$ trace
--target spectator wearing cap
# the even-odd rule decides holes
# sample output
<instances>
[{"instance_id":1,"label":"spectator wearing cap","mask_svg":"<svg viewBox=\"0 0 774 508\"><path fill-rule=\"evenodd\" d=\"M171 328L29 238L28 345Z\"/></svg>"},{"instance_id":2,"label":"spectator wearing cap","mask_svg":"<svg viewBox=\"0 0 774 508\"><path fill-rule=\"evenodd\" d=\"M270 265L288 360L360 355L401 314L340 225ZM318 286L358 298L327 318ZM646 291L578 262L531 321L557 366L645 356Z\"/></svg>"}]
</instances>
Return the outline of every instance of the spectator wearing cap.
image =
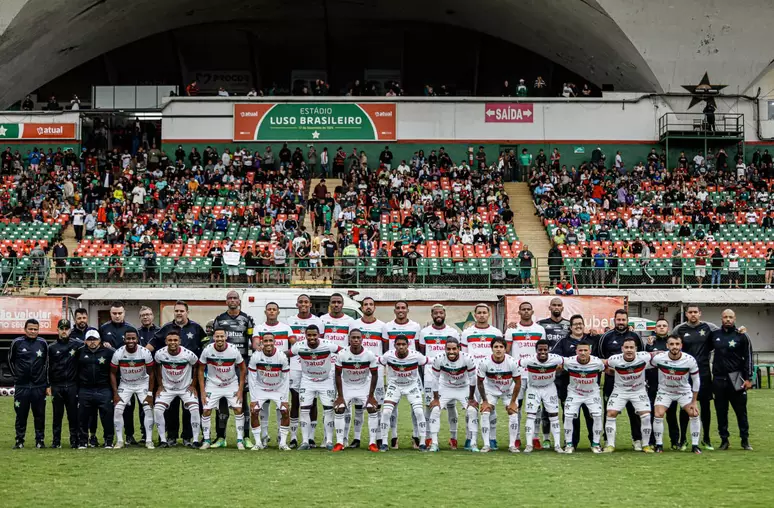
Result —
<instances>
[{"instance_id":1,"label":"spectator wearing cap","mask_svg":"<svg viewBox=\"0 0 774 508\"><path fill-rule=\"evenodd\" d=\"M81 340L71 337L71 322L66 319L60 319L57 326L57 340L48 347L48 378L50 386L46 394L52 397L53 415L52 429L53 433L52 448L61 448L62 423L65 412L67 416L71 448L78 448L78 431L77 366L79 350L84 344Z\"/></svg>"},{"instance_id":2,"label":"spectator wearing cap","mask_svg":"<svg viewBox=\"0 0 774 508\"><path fill-rule=\"evenodd\" d=\"M16 433L14 449L24 448L28 417L31 410L34 421L36 448L44 448L46 390L47 386L47 372L48 346L45 340L39 337L39 322L34 319L28 319L24 326L24 335L13 340L8 353L8 362L14 382L14 403L16 414L16 422L15 427Z\"/></svg>"},{"instance_id":3,"label":"spectator wearing cap","mask_svg":"<svg viewBox=\"0 0 774 508\"><path fill-rule=\"evenodd\" d=\"M104 448L112 448L114 434L113 411L113 399L114 395L110 383L110 365L114 351L105 344L96 330L89 330L85 337L85 346L79 350L77 367L78 371L78 412L79 432L78 441L80 450L86 448L88 440L90 418L97 412L103 428ZM99 444L94 441L93 446Z\"/></svg>"}]
</instances>

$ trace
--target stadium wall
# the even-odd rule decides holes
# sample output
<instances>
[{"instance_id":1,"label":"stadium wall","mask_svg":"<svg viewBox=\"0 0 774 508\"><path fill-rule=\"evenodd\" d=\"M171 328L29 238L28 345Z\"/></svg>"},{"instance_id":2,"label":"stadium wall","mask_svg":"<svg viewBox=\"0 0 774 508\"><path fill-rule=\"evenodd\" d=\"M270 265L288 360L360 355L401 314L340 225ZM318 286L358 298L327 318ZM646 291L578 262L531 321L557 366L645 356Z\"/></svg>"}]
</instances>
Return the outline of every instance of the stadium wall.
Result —
<instances>
[{"instance_id":1,"label":"stadium wall","mask_svg":"<svg viewBox=\"0 0 774 508\"><path fill-rule=\"evenodd\" d=\"M8 111L0 114L0 150L10 147L12 152L18 151L23 155L35 148L47 151L51 148L54 152L60 147L63 151L70 148L76 152L80 150L81 130L80 112L60 112L56 113L42 112L12 112Z\"/></svg>"}]
</instances>

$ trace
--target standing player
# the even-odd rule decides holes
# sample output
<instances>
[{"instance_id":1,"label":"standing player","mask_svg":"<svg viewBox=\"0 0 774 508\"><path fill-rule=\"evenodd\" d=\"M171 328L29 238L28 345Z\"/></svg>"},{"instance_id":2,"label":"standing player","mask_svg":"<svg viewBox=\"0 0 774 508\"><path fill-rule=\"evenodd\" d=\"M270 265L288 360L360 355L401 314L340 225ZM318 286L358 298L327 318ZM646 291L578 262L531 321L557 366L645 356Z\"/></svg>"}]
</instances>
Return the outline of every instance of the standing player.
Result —
<instances>
[{"instance_id":1,"label":"standing player","mask_svg":"<svg viewBox=\"0 0 774 508\"><path fill-rule=\"evenodd\" d=\"M544 328L533 321L534 310L531 302L521 302L518 310L520 318L515 327L509 327L505 333L506 341L511 341L512 347L510 354L517 360L526 359L536 354L536 345L538 341L546 339L546 333ZM520 411L524 406L522 403L528 384L528 374L525 369L522 369L522 374L521 393L518 395ZM532 443L532 447L539 450L543 448L539 439L535 438ZM520 439L516 441L516 447L520 449L521 443ZM539 413L535 424L540 427Z\"/></svg>"},{"instance_id":2,"label":"standing player","mask_svg":"<svg viewBox=\"0 0 774 508\"><path fill-rule=\"evenodd\" d=\"M226 297L227 311L217 316L213 324L213 330L219 328L225 332L227 342L235 347L242 358L242 362L246 362L249 358L250 347L255 325L253 319L241 310L241 300L238 292L232 290L227 293ZM216 425L216 432L217 438L212 447L216 448L228 446L225 439L229 413L228 400L222 396L218 414ZM240 408L247 408L247 390L241 390L242 399ZM237 439L249 439L249 432L243 428L243 434L238 435ZM200 391L200 396L205 396Z\"/></svg>"},{"instance_id":3,"label":"standing player","mask_svg":"<svg viewBox=\"0 0 774 508\"><path fill-rule=\"evenodd\" d=\"M560 435L560 427L558 415L559 405L555 382L556 371L564 366L564 357L549 353L550 345L546 339L540 339L536 345L536 354L519 360L519 366L528 373L528 386L525 393L527 417L525 427L525 437L527 444L523 452L530 453L533 449L533 445L529 444L533 439L536 428L535 421L542 403L548 413L550 428L554 443L554 450L558 453L563 453Z\"/></svg>"},{"instance_id":4,"label":"standing player","mask_svg":"<svg viewBox=\"0 0 774 508\"><path fill-rule=\"evenodd\" d=\"M149 350L139 344L139 335L136 329L128 328L124 333L123 340L124 344L114 354L111 361L110 381L114 394L113 401L115 405L114 414L114 423L117 440L114 448L124 448L123 429L124 422L123 415L125 409L135 394L141 402L144 413L143 423L145 428L146 448L153 449L152 437L153 421L153 394L152 389L155 384L155 372L153 356ZM120 384L116 381L120 370Z\"/></svg>"},{"instance_id":5,"label":"standing player","mask_svg":"<svg viewBox=\"0 0 774 508\"><path fill-rule=\"evenodd\" d=\"M538 321L537 324L543 327L552 352L559 342L570 334L570 324L569 320L562 317L564 307L561 298L552 298L549 304L549 317ZM565 371L559 371L556 377L557 391L559 398L560 406L564 406L564 402L567 394L567 375ZM544 446L548 445L550 431L547 414L544 408L541 417L542 421L543 441Z\"/></svg>"},{"instance_id":6,"label":"standing player","mask_svg":"<svg viewBox=\"0 0 774 508\"><path fill-rule=\"evenodd\" d=\"M278 304L274 302L268 302L265 307L265 322L256 326L252 340L252 350L257 351L263 348L262 339L263 335L270 334L274 337L274 347L282 353L289 351L292 344L295 340L292 329L288 324L279 322L278 318L280 311ZM269 410L270 401L268 401L261 408L260 420L261 424L261 433L262 443L268 444L269 440L268 432ZM280 404L276 404L276 415L278 423L282 418ZM246 447L251 444L246 442ZM251 410L251 421L252 419L252 408Z\"/></svg>"},{"instance_id":7,"label":"standing player","mask_svg":"<svg viewBox=\"0 0 774 508\"><path fill-rule=\"evenodd\" d=\"M431 409L429 423L432 442L429 451L435 452L439 451L438 440L438 435L440 428L440 415L441 409L459 403L466 409L468 425L467 431L472 437L470 451L479 452L477 445L478 403L475 398L476 384L476 366L472 358L465 353L460 351L459 341L454 338L447 338L445 346L445 354L436 356L432 363L432 378L426 380L426 385L430 384L433 391L433 399L429 405Z\"/></svg>"},{"instance_id":8,"label":"standing player","mask_svg":"<svg viewBox=\"0 0 774 508\"><path fill-rule=\"evenodd\" d=\"M343 313L343 296L337 292L330 296L329 305L329 312L320 317L324 327L322 331L321 340L337 345L342 349L348 346L348 334L354 319Z\"/></svg>"},{"instance_id":9,"label":"standing player","mask_svg":"<svg viewBox=\"0 0 774 508\"><path fill-rule=\"evenodd\" d=\"M520 392L521 381L521 370L516 359L506 353L506 343L503 337L495 337L490 343L492 351L491 355L478 363L477 371L478 383L478 391L481 401L481 420L485 422L490 421L490 414L496 411L498 401L502 401L509 416L509 452L518 453L519 449L516 445L519 435L519 419L518 396ZM489 452L491 448L491 438L489 425L482 425L481 428L484 445L481 452Z\"/></svg>"},{"instance_id":10,"label":"standing player","mask_svg":"<svg viewBox=\"0 0 774 508\"><path fill-rule=\"evenodd\" d=\"M409 348L415 351L421 328L421 326L408 318L409 310L408 302L400 300L395 303L394 308L395 319L385 323L383 332L384 350L395 350L394 341L397 336L404 336L409 342ZM398 418L399 418L397 406L392 414L390 423L392 436L391 445L392 449L397 449L398 445L397 432ZM424 434L420 436L416 419L412 415L412 433L413 447L418 450L420 441ZM421 384L424 370L419 373Z\"/></svg>"},{"instance_id":11,"label":"standing player","mask_svg":"<svg viewBox=\"0 0 774 508\"><path fill-rule=\"evenodd\" d=\"M602 431L602 416L603 412L598 381L600 375L605 369L604 362L591 354L591 342L582 339L575 347L576 355L565 359L564 370L569 374L569 381L564 408L565 453L573 453L577 445L574 423L578 418L581 406L585 406L593 419L591 449L593 453L601 453L600 442ZM576 323L576 319L574 315L571 322ZM583 324L582 317L579 323Z\"/></svg>"},{"instance_id":12,"label":"standing player","mask_svg":"<svg viewBox=\"0 0 774 508\"><path fill-rule=\"evenodd\" d=\"M668 352L657 353L650 361L658 370L659 378L659 387L654 406L654 416L655 451L659 453L663 452L664 415L673 402L677 402L689 416L692 446L692 452L696 454L702 453L699 447L699 442L701 427L697 402L701 382L700 373L696 360L692 356L682 352L682 339L677 335L673 334L668 337L667 344Z\"/></svg>"},{"instance_id":13,"label":"standing player","mask_svg":"<svg viewBox=\"0 0 774 508\"><path fill-rule=\"evenodd\" d=\"M255 440L252 450L259 450L265 448L262 439L263 418L268 419L268 409L265 418L263 408L267 408L272 400L275 404L279 415L278 421L279 431L279 449L285 451L291 450L287 445L287 437L289 430L289 410L287 398L290 372L288 357L286 351L276 345L275 338L272 332L262 331L260 348L256 347L249 361L250 416L252 433ZM267 306L267 320L269 315ZM286 336L283 340L288 341Z\"/></svg>"},{"instance_id":14,"label":"standing player","mask_svg":"<svg viewBox=\"0 0 774 508\"><path fill-rule=\"evenodd\" d=\"M622 349L623 353L610 357L605 363L608 368L607 373L614 373L615 379L615 387L608 399L605 427L607 438L607 445L604 450L607 453L615 451L616 423L616 417L628 404L632 404L635 412L640 418L642 442L647 444L642 447L641 451L648 453L653 453L653 448L649 445L651 432L650 405L646 389L646 369L651 368L651 353L636 350L640 343L639 338L629 337L623 340Z\"/></svg>"},{"instance_id":15,"label":"standing player","mask_svg":"<svg viewBox=\"0 0 774 508\"><path fill-rule=\"evenodd\" d=\"M432 362L437 356L445 355L446 342L449 337L461 342L461 337L456 328L450 326L445 323L446 315L445 307L438 303L431 306L431 314L432 324L424 328L420 331L418 342L418 350L428 358L428 363L425 367L424 375L426 379L432 370ZM457 440L458 418L456 403L451 403L447 408L450 433L449 449L456 450L458 445ZM429 422L431 409L429 406L433 399L433 389L425 384L424 390L425 406L425 419ZM429 447L431 438L428 424L428 432L424 441Z\"/></svg>"},{"instance_id":16,"label":"standing player","mask_svg":"<svg viewBox=\"0 0 774 508\"><path fill-rule=\"evenodd\" d=\"M311 430L310 410L312 405L318 397L323 406L324 428L324 441L327 448L332 451L333 446L332 441L334 428L333 415L333 402L335 395L335 389L332 377L331 357L339 352L341 348L331 342L320 340L319 331L316 325L311 325L306 328L306 340L293 344L289 356L298 356L301 362L302 374L299 390L302 442L298 450L310 450Z\"/></svg>"},{"instance_id":17,"label":"standing player","mask_svg":"<svg viewBox=\"0 0 774 508\"><path fill-rule=\"evenodd\" d=\"M655 333L647 338L645 349L648 353L668 352L669 325L666 319L661 318L656 321ZM668 408L666 414L666 419L669 431L671 446L672 450L678 450L681 448L680 443L680 430L678 426L677 409L677 404L673 403ZM651 405L652 415L655 415L655 409L654 405L658 391L659 383L659 373L658 369L651 369L646 373L647 385L647 390ZM652 444L655 444L655 435L651 437Z\"/></svg>"},{"instance_id":18,"label":"standing player","mask_svg":"<svg viewBox=\"0 0 774 508\"><path fill-rule=\"evenodd\" d=\"M287 322L292 329L294 342L304 341L306 328L311 325L315 325L319 330L323 330L324 326L320 318L311 313L312 303L308 295L303 294L298 296L296 306L298 314L289 318ZM298 391L301 379L301 365L298 356L292 356L290 360L290 392L291 396L290 425L289 431L290 435L290 448L297 448L297 431L299 423L299 413L300 407ZM317 404L313 402L310 414L311 424L311 437L315 435L317 423ZM313 441L309 444L314 445Z\"/></svg>"},{"instance_id":19,"label":"standing player","mask_svg":"<svg viewBox=\"0 0 774 508\"><path fill-rule=\"evenodd\" d=\"M50 385L48 394L52 396L53 416L53 437L52 448L61 448L62 421L66 410L70 437L70 447L76 449L78 445L78 426L77 413L78 409L77 390L77 358L78 350L84 345L82 341L70 337L70 322L66 319L60 319L57 328L58 334L57 341L48 347L48 381Z\"/></svg>"},{"instance_id":20,"label":"standing player","mask_svg":"<svg viewBox=\"0 0 774 508\"><path fill-rule=\"evenodd\" d=\"M345 413L349 412L352 404L360 408L361 418L364 406L369 414L369 451L378 452L376 441L379 421L377 415L378 405L374 395L378 377L377 356L372 352L364 348L362 344L362 332L354 327L349 334L350 346L339 353L336 358L335 381L337 397L334 402L336 442L332 452L339 452L344 449L345 429Z\"/></svg>"},{"instance_id":21,"label":"standing player","mask_svg":"<svg viewBox=\"0 0 774 508\"><path fill-rule=\"evenodd\" d=\"M242 438L244 434L243 395L246 369L244 360L237 346L227 342L226 330L216 325L213 335L213 342L204 348L199 360L201 366L198 370L198 377L200 392L204 398L204 407L202 421L203 443L200 449L209 449L211 445L211 413L213 409L218 408L221 399L226 399L228 406L234 411L237 441L237 449L244 450L245 446Z\"/></svg>"},{"instance_id":22,"label":"standing player","mask_svg":"<svg viewBox=\"0 0 774 508\"><path fill-rule=\"evenodd\" d=\"M419 368L427 364L427 358L420 353L409 348L409 339L403 335L395 337L394 342L395 349L387 351L384 355L379 358L379 363L385 366L387 374L387 386L381 424L381 434L382 444L379 452L388 452L387 435L391 416L400 399L405 396L412 408L413 413L417 421L418 430L424 435L426 423L424 416L422 401L422 388L419 373ZM427 448L425 444L421 443L418 448L424 452Z\"/></svg>"},{"instance_id":23,"label":"standing player","mask_svg":"<svg viewBox=\"0 0 774 508\"><path fill-rule=\"evenodd\" d=\"M198 361L197 355L181 345L181 330L174 328L168 328L166 333L165 346L157 351L155 355L155 362L157 366L157 372L156 379L158 383L156 390L156 399L154 409L154 415L161 448L169 447L167 440L165 414L174 400L179 399L190 416L190 424L192 431L192 447L196 448L200 446L198 442L201 423L199 404L196 388L197 378L195 374Z\"/></svg>"},{"instance_id":24,"label":"standing player","mask_svg":"<svg viewBox=\"0 0 774 508\"><path fill-rule=\"evenodd\" d=\"M373 353L377 359L383 354L383 336L384 322L376 318L374 314L376 309L375 300L370 297L366 297L361 302L362 317L355 321L352 325L352 329L357 329L361 331L363 348ZM377 382L374 392L374 397L377 403L377 430L381 424L381 410L384 400L384 367L377 362ZM359 448L363 422L363 409L355 406L354 438L349 448ZM381 444L378 431L377 434L377 451ZM393 437L397 437L397 433Z\"/></svg>"}]
</instances>

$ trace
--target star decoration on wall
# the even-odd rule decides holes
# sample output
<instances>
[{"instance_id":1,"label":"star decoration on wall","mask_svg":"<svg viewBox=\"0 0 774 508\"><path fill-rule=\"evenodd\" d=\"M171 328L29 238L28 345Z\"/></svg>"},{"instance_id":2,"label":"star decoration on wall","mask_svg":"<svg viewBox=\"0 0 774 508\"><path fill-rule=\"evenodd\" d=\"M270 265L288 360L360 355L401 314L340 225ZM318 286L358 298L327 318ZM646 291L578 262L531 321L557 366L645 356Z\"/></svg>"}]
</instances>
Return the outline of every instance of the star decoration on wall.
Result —
<instances>
[{"instance_id":1,"label":"star decoration on wall","mask_svg":"<svg viewBox=\"0 0 774 508\"><path fill-rule=\"evenodd\" d=\"M711 84L706 71L698 85L683 85L682 87L692 95L691 102L687 109L691 109L695 105L703 101L716 108L715 98L723 88L727 87L727 85L723 85Z\"/></svg>"}]
</instances>

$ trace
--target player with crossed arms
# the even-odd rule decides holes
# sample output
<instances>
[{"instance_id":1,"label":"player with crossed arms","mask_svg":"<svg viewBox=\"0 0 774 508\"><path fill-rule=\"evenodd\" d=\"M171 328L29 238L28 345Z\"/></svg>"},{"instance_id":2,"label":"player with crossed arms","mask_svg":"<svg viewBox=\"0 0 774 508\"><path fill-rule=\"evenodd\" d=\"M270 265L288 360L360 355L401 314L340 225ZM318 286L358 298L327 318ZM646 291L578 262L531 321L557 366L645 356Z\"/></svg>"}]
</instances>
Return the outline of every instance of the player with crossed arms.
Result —
<instances>
[{"instance_id":1,"label":"player with crossed arms","mask_svg":"<svg viewBox=\"0 0 774 508\"><path fill-rule=\"evenodd\" d=\"M442 408L446 408L459 402L467 411L468 433L474 437L469 451L475 452L479 451L475 443L478 423L478 403L475 398L476 386L476 365L472 357L460 351L460 345L458 340L452 337L447 337L445 347L445 354L439 355L435 357L432 364L431 377L428 381L433 391L433 399L429 405L430 409L430 433L432 442L429 451L434 452L439 451L438 440L438 435L440 428L440 413Z\"/></svg>"},{"instance_id":2,"label":"player with crossed arms","mask_svg":"<svg viewBox=\"0 0 774 508\"><path fill-rule=\"evenodd\" d=\"M506 340L500 336L492 339L491 344L492 354L478 363L477 371L478 383L478 390L481 400L481 421L485 423L490 421L490 413L496 410L498 402L502 401L509 416L509 451L516 454L521 450L515 445L519 437L520 424L518 398L521 384L521 370L516 359L506 353ZM492 451L490 444L492 440L489 425L483 424L481 430L484 445L480 452ZM477 437L473 439L472 445L476 446Z\"/></svg>"},{"instance_id":3,"label":"player with crossed arms","mask_svg":"<svg viewBox=\"0 0 774 508\"><path fill-rule=\"evenodd\" d=\"M156 376L158 384L154 409L154 414L161 448L169 448L166 436L165 413L175 398L179 398L184 406L190 413L192 437L196 449L200 446L198 442L201 422L198 399L196 393L196 385L197 379L195 374L198 358L193 352L180 345L181 337L181 330L177 327L172 327L167 332L165 339L166 346L156 352L155 357L158 372Z\"/></svg>"},{"instance_id":4,"label":"player with crossed arms","mask_svg":"<svg viewBox=\"0 0 774 508\"><path fill-rule=\"evenodd\" d=\"M264 411L273 400L280 413L279 430L279 450L290 451L287 441L290 425L288 398L290 370L289 360L285 350L280 350L276 345L274 332L262 331L261 336L261 348L254 351L249 360L248 375L248 381L250 393L250 417L251 429L254 439L254 444L251 450L260 450L265 448L262 439L262 433L261 418L268 420L268 410Z\"/></svg>"}]
</instances>

